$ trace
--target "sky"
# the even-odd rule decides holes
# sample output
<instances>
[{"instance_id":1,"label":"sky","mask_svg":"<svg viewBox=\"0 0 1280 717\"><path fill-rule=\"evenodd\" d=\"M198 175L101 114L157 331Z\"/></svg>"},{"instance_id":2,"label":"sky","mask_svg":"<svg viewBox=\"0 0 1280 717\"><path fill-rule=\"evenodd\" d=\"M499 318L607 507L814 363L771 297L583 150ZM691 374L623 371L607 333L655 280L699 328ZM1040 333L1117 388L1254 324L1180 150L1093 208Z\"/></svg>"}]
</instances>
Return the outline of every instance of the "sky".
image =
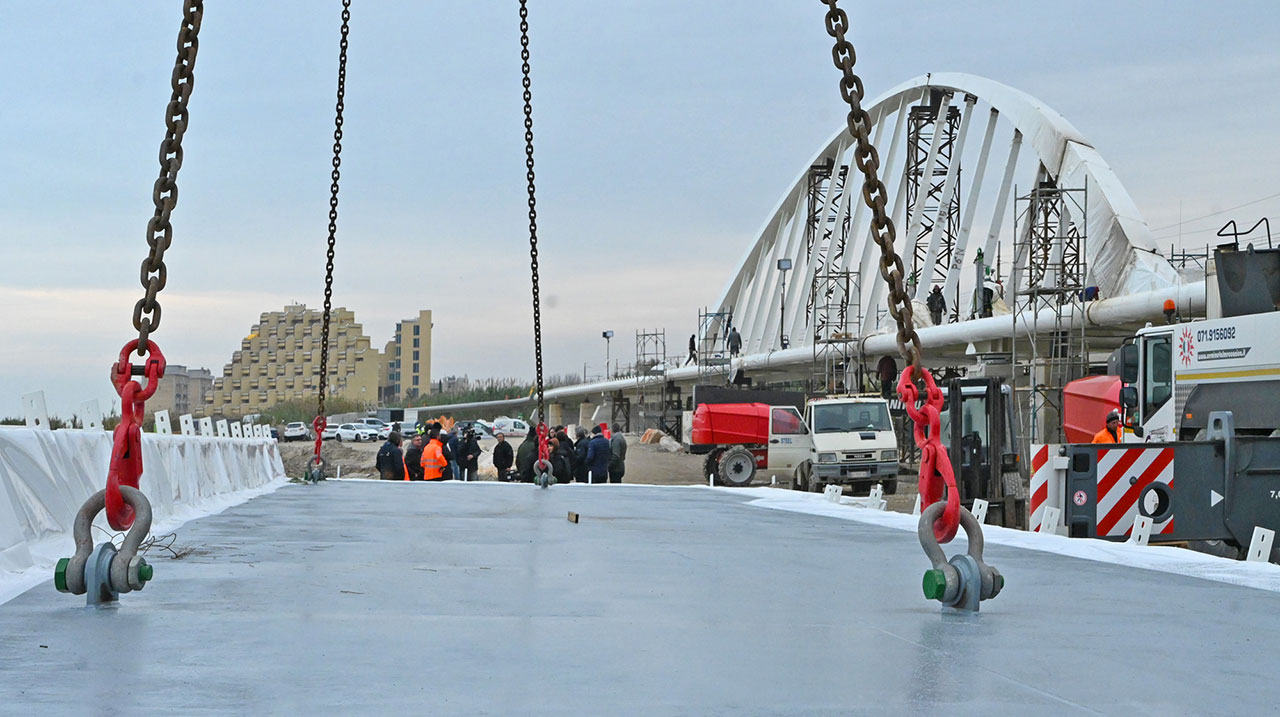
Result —
<instances>
[{"instance_id":1,"label":"sky","mask_svg":"<svg viewBox=\"0 0 1280 717\"><path fill-rule=\"evenodd\" d=\"M612 356L630 362L636 329L665 329L671 353L678 353L785 191L844 118L820 2L797 0L529 0L546 373L603 372L603 330L614 330ZM334 304L352 309L377 347L389 340L396 321L433 309L433 374L532 378L533 366L517 2L513 0L355 0L352 9L334 292ZM899 3L845 2L868 96L927 72L957 71L983 75L1028 92L1063 114L1106 157L1161 242L1202 246L1229 217L1248 224L1266 215L1280 227L1280 145L1272 136L1280 108L1280 4L1272 2L1077 2ZM21 415L20 395L43 389L52 413L70 416L85 399L114 399L106 371L133 331L131 309L143 291L138 282L180 16L179 3L153 0L55 4L0 0L0 97L0 328L0 415ZM157 339L170 362L220 371L261 313L295 302L322 304L340 5L336 0L215 0L206 4L168 267Z\"/></svg>"}]
</instances>

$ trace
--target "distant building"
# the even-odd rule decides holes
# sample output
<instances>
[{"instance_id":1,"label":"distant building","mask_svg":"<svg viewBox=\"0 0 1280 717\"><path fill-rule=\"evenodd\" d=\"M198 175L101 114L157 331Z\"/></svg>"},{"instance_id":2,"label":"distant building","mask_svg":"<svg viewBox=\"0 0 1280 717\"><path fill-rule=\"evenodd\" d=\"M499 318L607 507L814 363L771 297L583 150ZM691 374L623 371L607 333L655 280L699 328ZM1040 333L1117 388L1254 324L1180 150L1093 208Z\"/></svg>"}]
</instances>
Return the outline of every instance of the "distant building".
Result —
<instances>
[{"instance_id":1,"label":"distant building","mask_svg":"<svg viewBox=\"0 0 1280 717\"><path fill-rule=\"evenodd\" d=\"M160 381L156 393L147 401L147 409L153 413L160 410L168 410L175 424L180 415L202 411L213 385L214 379L211 372L204 368L190 369L182 365L167 364L164 376Z\"/></svg>"},{"instance_id":2,"label":"distant building","mask_svg":"<svg viewBox=\"0 0 1280 717\"><path fill-rule=\"evenodd\" d=\"M384 401L405 400L431 393L431 351L432 311L421 310L417 317L397 322L394 337L386 345L385 354L386 370Z\"/></svg>"},{"instance_id":3,"label":"distant building","mask_svg":"<svg viewBox=\"0 0 1280 717\"><path fill-rule=\"evenodd\" d=\"M314 398L318 390L323 312L294 303L279 311L263 313L224 368L223 376L214 380L204 406L209 413L236 416L257 412L284 401ZM339 306L331 314L328 364L328 390L330 394L373 406L379 401L379 374L383 366L383 357L372 345L352 312Z\"/></svg>"}]
</instances>

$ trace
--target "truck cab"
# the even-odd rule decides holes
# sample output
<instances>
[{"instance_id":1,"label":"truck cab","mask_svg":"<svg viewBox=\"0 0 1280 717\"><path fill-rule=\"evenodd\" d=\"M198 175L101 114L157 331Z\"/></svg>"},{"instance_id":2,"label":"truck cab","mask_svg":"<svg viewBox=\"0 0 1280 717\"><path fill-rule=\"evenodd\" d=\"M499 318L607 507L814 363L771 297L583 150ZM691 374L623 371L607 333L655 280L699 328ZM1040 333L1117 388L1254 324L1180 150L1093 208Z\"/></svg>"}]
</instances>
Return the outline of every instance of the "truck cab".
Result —
<instances>
[{"instance_id":1,"label":"truck cab","mask_svg":"<svg viewBox=\"0 0 1280 717\"><path fill-rule=\"evenodd\" d=\"M1272 312L1143 328L1117 352L1122 387L1120 399L1125 411L1125 441L1159 441L1192 440L1204 432L1210 410L1232 410L1237 433L1244 435L1267 435L1275 429L1275 407L1280 401L1280 313Z\"/></svg>"},{"instance_id":2,"label":"truck cab","mask_svg":"<svg viewBox=\"0 0 1280 717\"><path fill-rule=\"evenodd\" d=\"M807 461L798 468L793 488L819 492L829 485L850 485L856 490L869 488L877 483L882 484L887 495L896 492L899 457L896 436L887 401L878 395L816 397L806 403L805 420L812 430L812 449Z\"/></svg>"}]
</instances>

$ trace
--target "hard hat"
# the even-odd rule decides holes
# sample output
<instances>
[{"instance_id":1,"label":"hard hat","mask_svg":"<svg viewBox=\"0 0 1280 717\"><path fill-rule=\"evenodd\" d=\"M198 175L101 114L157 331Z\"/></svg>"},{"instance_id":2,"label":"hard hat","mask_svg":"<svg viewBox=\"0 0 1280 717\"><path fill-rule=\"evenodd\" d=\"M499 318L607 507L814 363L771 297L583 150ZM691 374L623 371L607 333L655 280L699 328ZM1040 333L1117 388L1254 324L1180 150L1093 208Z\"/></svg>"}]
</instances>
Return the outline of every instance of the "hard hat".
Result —
<instances>
[{"instance_id":1,"label":"hard hat","mask_svg":"<svg viewBox=\"0 0 1280 717\"><path fill-rule=\"evenodd\" d=\"M1109 422L1113 420L1119 421L1121 417L1118 410L1112 409L1107 415L1105 421Z\"/></svg>"}]
</instances>

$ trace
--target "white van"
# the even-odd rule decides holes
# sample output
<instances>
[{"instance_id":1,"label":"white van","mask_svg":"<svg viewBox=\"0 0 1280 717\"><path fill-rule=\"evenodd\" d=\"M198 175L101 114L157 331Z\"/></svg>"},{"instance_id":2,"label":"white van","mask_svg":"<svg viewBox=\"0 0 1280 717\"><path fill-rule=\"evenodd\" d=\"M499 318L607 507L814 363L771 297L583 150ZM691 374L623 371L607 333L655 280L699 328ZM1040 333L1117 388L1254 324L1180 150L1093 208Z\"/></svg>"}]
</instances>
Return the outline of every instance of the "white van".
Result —
<instances>
[{"instance_id":1,"label":"white van","mask_svg":"<svg viewBox=\"0 0 1280 717\"><path fill-rule=\"evenodd\" d=\"M493 431L495 434L500 432L509 437L513 436L522 437L527 435L530 429L530 425L523 420L506 417L498 417L493 423Z\"/></svg>"},{"instance_id":2,"label":"white van","mask_svg":"<svg viewBox=\"0 0 1280 717\"><path fill-rule=\"evenodd\" d=\"M899 461L897 439L887 401L878 395L838 396L811 399L806 406L806 422L811 431L813 445L810 458L797 472L796 489L820 492L830 484L851 485L855 490L868 489L878 483L882 484L886 494L895 494Z\"/></svg>"}]
</instances>

